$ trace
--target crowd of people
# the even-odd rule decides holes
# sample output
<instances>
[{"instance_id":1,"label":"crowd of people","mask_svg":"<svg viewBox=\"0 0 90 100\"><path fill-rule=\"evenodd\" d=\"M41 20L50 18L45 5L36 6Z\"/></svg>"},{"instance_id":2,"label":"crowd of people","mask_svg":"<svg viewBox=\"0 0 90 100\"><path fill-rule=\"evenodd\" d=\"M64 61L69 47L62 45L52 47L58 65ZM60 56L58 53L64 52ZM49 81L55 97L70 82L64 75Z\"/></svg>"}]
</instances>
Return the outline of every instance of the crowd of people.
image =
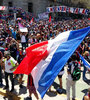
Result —
<instances>
[{"instance_id":1,"label":"crowd of people","mask_svg":"<svg viewBox=\"0 0 90 100\"><path fill-rule=\"evenodd\" d=\"M5 89L9 88L8 76L10 76L11 84L12 82L12 87L10 92L14 91L14 81L16 77L17 79L17 75L14 75L13 72L15 69L21 62L25 56L26 55L25 50L28 46L44 41L55 38L57 35L63 32L70 30L75 30L84 28L89 26L90 24L88 19L87 18L85 19L75 19L58 21L54 21L50 22L47 20L34 21L31 23L27 20L18 20L14 21L8 20L0 20L0 86L3 86L2 75L2 71L4 75L5 73L5 80L6 86L3 88ZM78 52L82 55L83 55L86 60L90 63L90 35L88 35L80 45L77 49ZM73 92L72 95L73 100L75 100L76 97L75 92L75 84L76 82L72 80L71 75L70 77L71 71L71 69L69 65L74 66L75 66L71 61L67 63L69 67L67 73L68 71L67 84L67 89L66 87L67 93L67 100L70 100L70 89L71 85L72 87ZM39 99L35 89L34 85L32 81L31 75L29 75L28 78L28 84L29 85L28 88L30 93L30 97L31 99L31 94L34 93L37 99L37 100ZM81 66L82 64L79 57L77 53L76 54L77 58L73 57L75 58L72 57L72 60L73 62L77 60L78 64L77 66ZM19 26L18 23L21 23L22 26L27 28L28 30L28 32L22 32L19 30ZM60 86L61 90L63 88L62 79L62 75L65 73L63 72L64 73L59 73L58 78L59 78ZM87 70L90 71L89 69L87 69L84 65L83 75L83 79L84 81L87 80L85 74ZM21 74L19 78L19 84L20 88L23 88L22 84L23 74ZM89 99L83 99L85 100L89 100L90 98L90 93L89 95ZM60 70L63 71L64 71L64 69ZM1 70L3 69L4 71Z\"/></svg>"}]
</instances>

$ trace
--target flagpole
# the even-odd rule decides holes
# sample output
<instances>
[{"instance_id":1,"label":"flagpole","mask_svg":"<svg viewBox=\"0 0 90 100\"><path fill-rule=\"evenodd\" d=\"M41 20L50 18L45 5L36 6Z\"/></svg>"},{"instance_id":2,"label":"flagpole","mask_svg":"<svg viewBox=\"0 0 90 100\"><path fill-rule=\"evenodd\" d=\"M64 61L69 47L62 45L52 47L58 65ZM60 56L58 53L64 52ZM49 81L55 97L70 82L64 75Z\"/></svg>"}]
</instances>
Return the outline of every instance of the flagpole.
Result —
<instances>
[{"instance_id":1,"label":"flagpole","mask_svg":"<svg viewBox=\"0 0 90 100\"><path fill-rule=\"evenodd\" d=\"M16 16L16 10L14 8L14 26L15 28Z\"/></svg>"}]
</instances>

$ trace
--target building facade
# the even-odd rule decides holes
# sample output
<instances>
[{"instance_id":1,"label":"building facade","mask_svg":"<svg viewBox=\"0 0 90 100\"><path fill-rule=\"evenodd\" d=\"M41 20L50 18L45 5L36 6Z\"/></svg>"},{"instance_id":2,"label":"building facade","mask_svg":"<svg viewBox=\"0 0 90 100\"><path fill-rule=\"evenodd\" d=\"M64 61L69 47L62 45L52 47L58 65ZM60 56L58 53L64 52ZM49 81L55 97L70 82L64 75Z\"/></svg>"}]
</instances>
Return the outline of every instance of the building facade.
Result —
<instances>
[{"instance_id":1,"label":"building facade","mask_svg":"<svg viewBox=\"0 0 90 100\"><path fill-rule=\"evenodd\" d=\"M32 13L37 16L37 14L42 13L46 11L46 7L52 6L55 5L63 5L75 7L89 8L90 10L90 0L0 0L0 2L1 2L3 6L12 7L20 7L24 10ZM8 10L4 11L6 12L10 12L9 8Z\"/></svg>"},{"instance_id":2,"label":"building facade","mask_svg":"<svg viewBox=\"0 0 90 100\"><path fill-rule=\"evenodd\" d=\"M51 4L49 3L53 1L45 0L7 0L7 3L6 0L3 0L3 5L9 7L21 7L22 9L31 13L34 13L36 16L38 14L46 11L46 7L47 7ZM6 11L7 12L10 10Z\"/></svg>"}]
</instances>

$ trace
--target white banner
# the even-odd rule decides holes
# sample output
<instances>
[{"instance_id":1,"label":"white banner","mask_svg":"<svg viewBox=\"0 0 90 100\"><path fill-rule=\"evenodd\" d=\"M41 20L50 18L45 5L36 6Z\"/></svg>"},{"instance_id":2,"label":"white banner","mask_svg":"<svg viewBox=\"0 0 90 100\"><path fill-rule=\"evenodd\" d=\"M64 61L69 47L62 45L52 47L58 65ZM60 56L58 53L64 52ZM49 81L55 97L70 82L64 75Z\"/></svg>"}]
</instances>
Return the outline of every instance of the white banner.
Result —
<instances>
[{"instance_id":1,"label":"white banner","mask_svg":"<svg viewBox=\"0 0 90 100\"><path fill-rule=\"evenodd\" d=\"M6 10L8 8L5 6L0 6L0 10Z\"/></svg>"},{"instance_id":2,"label":"white banner","mask_svg":"<svg viewBox=\"0 0 90 100\"><path fill-rule=\"evenodd\" d=\"M42 13L38 14L39 19L48 19L49 18L48 13Z\"/></svg>"}]
</instances>

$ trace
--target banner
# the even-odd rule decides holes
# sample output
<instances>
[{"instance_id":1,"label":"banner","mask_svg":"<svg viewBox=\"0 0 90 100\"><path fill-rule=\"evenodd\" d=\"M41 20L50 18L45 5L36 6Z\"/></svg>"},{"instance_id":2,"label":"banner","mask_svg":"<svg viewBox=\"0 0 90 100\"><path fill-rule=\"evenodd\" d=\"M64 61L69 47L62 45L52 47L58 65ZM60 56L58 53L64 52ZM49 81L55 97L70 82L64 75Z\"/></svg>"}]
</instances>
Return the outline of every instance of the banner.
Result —
<instances>
[{"instance_id":1,"label":"banner","mask_svg":"<svg viewBox=\"0 0 90 100\"><path fill-rule=\"evenodd\" d=\"M28 19L33 17L34 19L35 15L32 14L32 13L24 11L21 7L12 7L0 6L0 10L13 10L13 12L8 14L0 14L0 19L2 19L6 20L6 18L14 18L15 17L14 14L15 12L17 14L19 10L19 13L22 17L24 19Z\"/></svg>"},{"instance_id":2,"label":"banner","mask_svg":"<svg viewBox=\"0 0 90 100\"><path fill-rule=\"evenodd\" d=\"M48 19L49 17L48 18L48 13L44 12L46 13L42 13L38 14L39 19Z\"/></svg>"},{"instance_id":3,"label":"banner","mask_svg":"<svg viewBox=\"0 0 90 100\"><path fill-rule=\"evenodd\" d=\"M47 7L46 9L47 13L59 12L63 12L66 13L66 12L70 13L81 14L88 15L90 11L89 9L79 8L72 7L62 6L55 6L51 7Z\"/></svg>"},{"instance_id":4,"label":"banner","mask_svg":"<svg viewBox=\"0 0 90 100\"><path fill-rule=\"evenodd\" d=\"M6 10L7 7L5 6L0 6L0 10Z\"/></svg>"}]
</instances>

